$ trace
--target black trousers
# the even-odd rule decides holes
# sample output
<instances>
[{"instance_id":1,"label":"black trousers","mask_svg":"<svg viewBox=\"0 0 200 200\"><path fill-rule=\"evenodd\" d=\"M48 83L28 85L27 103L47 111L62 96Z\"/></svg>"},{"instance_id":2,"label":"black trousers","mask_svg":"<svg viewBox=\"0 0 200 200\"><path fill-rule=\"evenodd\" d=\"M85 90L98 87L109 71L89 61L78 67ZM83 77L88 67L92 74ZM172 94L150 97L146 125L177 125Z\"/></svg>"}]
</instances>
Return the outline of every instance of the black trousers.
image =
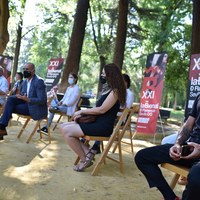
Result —
<instances>
[{"instance_id":1,"label":"black trousers","mask_svg":"<svg viewBox=\"0 0 200 200\"><path fill-rule=\"evenodd\" d=\"M199 200L200 198L198 192L200 188L200 165L199 160L187 160L181 159L177 161L174 161L169 155L169 150L172 145L173 147L173 144L164 144L166 145L162 145L146 148L141 150L136 154L135 158L135 162L137 166L144 175L146 178L148 182L150 187L157 187L158 189L163 195L166 200L174 200L174 198L171 198L176 196L165 179L159 166L159 164L164 163L168 163L185 166L190 167L191 167L191 169L188 176L188 183L183 193L182 200Z\"/></svg>"}]
</instances>

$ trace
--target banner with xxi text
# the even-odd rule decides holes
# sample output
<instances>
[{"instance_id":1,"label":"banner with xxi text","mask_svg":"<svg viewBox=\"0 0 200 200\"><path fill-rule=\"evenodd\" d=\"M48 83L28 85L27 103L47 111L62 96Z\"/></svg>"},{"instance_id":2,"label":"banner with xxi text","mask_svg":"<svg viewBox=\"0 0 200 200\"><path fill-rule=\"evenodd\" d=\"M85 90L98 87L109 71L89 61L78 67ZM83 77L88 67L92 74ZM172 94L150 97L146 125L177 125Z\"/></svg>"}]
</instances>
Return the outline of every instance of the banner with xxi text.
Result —
<instances>
[{"instance_id":1,"label":"banner with xxi text","mask_svg":"<svg viewBox=\"0 0 200 200\"><path fill-rule=\"evenodd\" d=\"M47 87L47 91L51 91L49 90L54 86L58 84L60 79L63 65L64 59L62 58L54 58L50 59L49 65L47 71L47 73L45 82Z\"/></svg>"},{"instance_id":2,"label":"banner with xxi text","mask_svg":"<svg viewBox=\"0 0 200 200\"><path fill-rule=\"evenodd\" d=\"M189 77L188 84L187 95L187 99L185 109L185 120L187 119L188 115L189 112L191 111L194 101L198 94L200 94L200 54L193 54L192 56L191 54L190 62Z\"/></svg>"},{"instance_id":3,"label":"banner with xxi text","mask_svg":"<svg viewBox=\"0 0 200 200\"><path fill-rule=\"evenodd\" d=\"M143 83L141 93L140 101L140 105L136 126L136 132L138 133L153 134L156 132L156 128L159 112L159 108L162 95L163 86L168 54L164 52L160 53L153 53L148 55L147 58L146 68L145 70Z\"/></svg>"}]
</instances>

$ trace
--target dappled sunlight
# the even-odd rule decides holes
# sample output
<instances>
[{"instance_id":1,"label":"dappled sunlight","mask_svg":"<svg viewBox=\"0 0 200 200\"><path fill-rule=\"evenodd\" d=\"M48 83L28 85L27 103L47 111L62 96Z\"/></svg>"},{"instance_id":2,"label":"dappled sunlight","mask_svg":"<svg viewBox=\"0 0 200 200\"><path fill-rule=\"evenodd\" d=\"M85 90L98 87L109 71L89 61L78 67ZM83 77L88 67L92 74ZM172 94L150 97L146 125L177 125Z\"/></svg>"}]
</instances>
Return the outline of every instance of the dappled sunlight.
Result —
<instances>
[{"instance_id":1,"label":"dappled sunlight","mask_svg":"<svg viewBox=\"0 0 200 200\"><path fill-rule=\"evenodd\" d=\"M51 178L50 174L48 172L49 169L56 165L57 161L58 152L60 151L60 146L56 143L55 143L48 146L44 149L37 155L33 158L32 158L31 162L26 165L18 167L14 166L10 166L5 170L3 174L11 178L15 178L18 179L25 184L33 184L46 181Z\"/></svg>"}]
</instances>

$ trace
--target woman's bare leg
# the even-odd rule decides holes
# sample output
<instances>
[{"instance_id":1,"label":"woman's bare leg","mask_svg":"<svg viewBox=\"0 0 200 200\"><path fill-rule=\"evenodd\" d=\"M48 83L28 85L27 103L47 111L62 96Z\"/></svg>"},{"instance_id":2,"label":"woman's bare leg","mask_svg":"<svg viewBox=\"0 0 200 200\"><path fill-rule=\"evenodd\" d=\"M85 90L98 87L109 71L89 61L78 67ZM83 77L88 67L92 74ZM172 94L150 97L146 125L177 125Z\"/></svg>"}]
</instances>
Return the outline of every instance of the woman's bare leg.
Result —
<instances>
[{"instance_id":1,"label":"woman's bare leg","mask_svg":"<svg viewBox=\"0 0 200 200\"><path fill-rule=\"evenodd\" d=\"M79 138L83 136L85 136L84 135L80 127L77 123L73 122L68 122L70 123L65 123L60 125L60 131L64 137L65 140L74 152L79 156L82 161L85 161L86 159L86 154L89 150L89 148L81 142Z\"/></svg>"}]
</instances>

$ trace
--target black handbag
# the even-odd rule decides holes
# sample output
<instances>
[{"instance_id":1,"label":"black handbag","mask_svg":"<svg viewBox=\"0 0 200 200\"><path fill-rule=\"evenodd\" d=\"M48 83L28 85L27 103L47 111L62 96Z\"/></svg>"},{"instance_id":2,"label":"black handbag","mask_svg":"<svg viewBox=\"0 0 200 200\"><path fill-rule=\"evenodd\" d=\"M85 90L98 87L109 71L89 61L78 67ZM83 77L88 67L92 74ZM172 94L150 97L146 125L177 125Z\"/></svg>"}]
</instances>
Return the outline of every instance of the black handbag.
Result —
<instances>
[{"instance_id":1,"label":"black handbag","mask_svg":"<svg viewBox=\"0 0 200 200\"><path fill-rule=\"evenodd\" d=\"M94 115L82 114L80 117L75 120L77 123L91 123L96 121L96 115Z\"/></svg>"}]
</instances>

